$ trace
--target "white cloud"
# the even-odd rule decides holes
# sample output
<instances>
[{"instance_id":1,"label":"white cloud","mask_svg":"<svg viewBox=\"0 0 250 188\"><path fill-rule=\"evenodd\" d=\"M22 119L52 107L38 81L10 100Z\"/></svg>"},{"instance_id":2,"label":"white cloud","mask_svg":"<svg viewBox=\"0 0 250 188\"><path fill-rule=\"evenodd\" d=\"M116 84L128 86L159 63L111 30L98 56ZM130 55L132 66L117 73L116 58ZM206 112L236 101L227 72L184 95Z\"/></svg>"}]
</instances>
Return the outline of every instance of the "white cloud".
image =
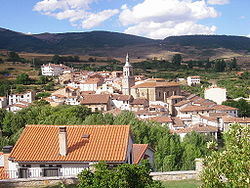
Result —
<instances>
[{"instance_id":1,"label":"white cloud","mask_svg":"<svg viewBox=\"0 0 250 188\"><path fill-rule=\"evenodd\" d=\"M230 3L229 2L229 0L208 0L207 3L213 5L222 5Z\"/></svg>"},{"instance_id":2,"label":"white cloud","mask_svg":"<svg viewBox=\"0 0 250 188\"><path fill-rule=\"evenodd\" d=\"M43 0L39 2L33 7L34 12L35 11L41 12L40 13L48 16L52 16L59 20L61 20L65 19L69 20L72 26L80 26L84 28L91 28L100 25L100 24L119 12L117 9L113 10L104 10L100 12L95 13L91 12L90 8L90 4L95 2L98 0Z\"/></svg>"},{"instance_id":3,"label":"white cloud","mask_svg":"<svg viewBox=\"0 0 250 188\"><path fill-rule=\"evenodd\" d=\"M248 35L246 36L250 38L250 34Z\"/></svg>"},{"instance_id":4,"label":"white cloud","mask_svg":"<svg viewBox=\"0 0 250 188\"><path fill-rule=\"evenodd\" d=\"M92 28L99 25L101 23L108 19L114 15L120 12L119 11L118 9L113 9L115 10L105 10L100 12L96 14L90 14L87 19L85 19L82 23L82 27L84 28L88 28L86 29Z\"/></svg>"},{"instance_id":5,"label":"white cloud","mask_svg":"<svg viewBox=\"0 0 250 188\"><path fill-rule=\"evenodd\" d=\"M142 35L151 38L158 39L162 39L168 36L173 35L182 35L203 34L212 34L216 31L216 27L214 26L207 26L195 23L196 22L189 21L185 22L177 23L170 21L162 23L148 22L143 22L137 25L130 27L129 28L125 30L125 33L138 35Z\"/></svg>"},{"instance_id":6,"label":"white cloud","mask_svg":"<svg viewBox=\"0 0 250 188\"><path fill-rule=\"evenodd\" d=\"M220 15L213 7L208 6L204 0L198 0L194 1L190 0L145 0L141 3L140 3L129 9L126 5L122 6L122 11L119 16L121 24L128 27L125 31L126 33L140 35L149 37L154 38L164 38L170 35L176 35L199 34L213 34L217 28L214 26L209 26L198 24L198 21L207 18L214 18Z\"/></svg>"}]
</instances>

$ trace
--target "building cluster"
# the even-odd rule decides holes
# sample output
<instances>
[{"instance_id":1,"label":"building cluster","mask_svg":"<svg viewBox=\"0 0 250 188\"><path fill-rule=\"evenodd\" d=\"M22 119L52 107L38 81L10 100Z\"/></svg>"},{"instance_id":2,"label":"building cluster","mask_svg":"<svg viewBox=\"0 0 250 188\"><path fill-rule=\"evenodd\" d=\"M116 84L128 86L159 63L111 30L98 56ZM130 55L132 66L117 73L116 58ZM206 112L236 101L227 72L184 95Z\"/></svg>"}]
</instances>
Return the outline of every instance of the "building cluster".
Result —
<instances>
[{"instance_id":1,"label":"building cluster","mask_svg":"<svg viewBox=\"0 0 250 188\"><path fill-rule=\"evenodd\" d=\"M110 72L106 71L96 72L87 71L81 72L75 72L64 74L59 77L60 83L65 87L56 91L49 97L45 99L53 106L61 105L65 104L70 105L85 105L94 112L99 111L105 113L111 113L115 116L125 110L133 112L138 118L147 121L155 121L168 126L172 132L178 134L182 137L187 133L193 131L207 134L211 134L217 137L219 133L228 129L228 124L236 121L241 122L250 123L248 118L243 119L238 117L238 109L220 104L226 100L226 91L224 88L212 87L205 89L205 99L196 95L181 91L180 86L177 82L169 82L164 79L158 78L149 78L147 79L143 76L138 76L134 75L133 67L129 61L129 58L127 54L125 64L122 71L116 71ZM188 84L194 86L200 83L200 76L191 76L187 78Z\"/></svg>"},{"instance_id":2,"label":"building cluster","mask_svg":"<svg viewBox=\"0 0 250 188\"><path fill-rule=\"evenodd\" d=\"M41 68L42 75L47 76L57 76L61 75L65 73L69 73L72 72L72 69L62 64L53 64L49 63L49 64L42 65Z\"/></svg>"},{"instance_id":3,"label":"building cluster","mask_svg":"<svg viewBox=\"0 0 250 188\"><path fill-rule=\"evenodd\" d=\"M11 94L6 97L0 97L0 108L5 109L8 111L14 112L14 113L25 108L29 106L35 98L35 92L33 91L29 91L24 93L19 93Z\"/></svg>"},{"instance_id":4,"label":"building cluster","mask_svg":"<svg viewBox=\"0 0 250 188\"><path fill-rule=\"evenodd\" d=\"M48 76L59 76L59 81L63 88L57 90L52 93L50 97L43 98L53 106L64 105L83 105L91 109L92 112L110 113L116 116L124 110L133 112L140 120L157 122L164 126L169 127L171 133L179 134L181 138L193 131L203 134L207 134L214 135L217 139L219 134L229 129L231 123L237 122L243 125L250 126L250 118L238 118L238 109L220 104L225 100L226 95L226 91L222 88L213 87L206 89L204 98L198 96L181 90L179 84L175 82L169 82L163 79L157 78L147 78L134 75L133 66L130 64L128 54L122 71L116 71L110 72L106 71L96 72L89 71L75 72L64 66L51 64L42 66L42 74ZM111 167L124 163L133 164L139 164L142 159L148 159L152 168L154 168L154 150L147 144L134 144L129 125L27 125L14 148L9 146L4 148L2 153L0 153L0 178L29 178L55 176L72 176L76 175L86 168L90 169L99 161L104 161ZM10 95L8 98L0 97L0 107L14 112L31 103L34 98L34 93L28 92L29 93ZM190 77L191 85L195 85L200 83L199 77Z\"/></svg>"}]
</instances>

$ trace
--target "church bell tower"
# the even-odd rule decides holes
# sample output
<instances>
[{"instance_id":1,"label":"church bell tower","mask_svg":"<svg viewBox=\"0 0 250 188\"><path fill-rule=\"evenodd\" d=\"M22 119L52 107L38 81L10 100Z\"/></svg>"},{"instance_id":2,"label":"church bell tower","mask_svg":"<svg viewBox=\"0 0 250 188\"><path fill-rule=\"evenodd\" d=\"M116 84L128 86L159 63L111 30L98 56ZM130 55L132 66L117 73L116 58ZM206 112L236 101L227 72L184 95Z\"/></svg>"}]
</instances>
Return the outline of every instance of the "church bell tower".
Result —
<instances>
[{"instance_id":1,"label":"church bell tower","mask_svg":"<svg viewBox=\"0 0 250 188\"><path fill-rule=\"evenodd\" d=\"M133 70L133 68L129 61L129 55L127 54L126 58L126 62L124 68L123 66L123 71L122 88L122 93L125 95L130 95L131 93L131 87L135 85L135 80Z\"/></svg>"}]
</instances>

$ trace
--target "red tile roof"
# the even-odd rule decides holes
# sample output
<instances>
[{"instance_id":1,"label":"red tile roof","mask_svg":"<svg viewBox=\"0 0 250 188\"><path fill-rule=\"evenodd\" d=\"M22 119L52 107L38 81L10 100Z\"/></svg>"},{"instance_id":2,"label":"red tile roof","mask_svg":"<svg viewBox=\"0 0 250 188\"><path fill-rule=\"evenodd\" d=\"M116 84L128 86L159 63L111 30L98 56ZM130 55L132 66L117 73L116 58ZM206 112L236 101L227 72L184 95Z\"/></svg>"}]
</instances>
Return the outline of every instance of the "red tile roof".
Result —
<instances>
[{"instance_id":1,"label":"red tile roof","mask_svg":"<svg viewBox=\"0 0 250 188\"><path fill-rule=\"evenodd\" d=\"M229 117L222 117L224 122L228 123L232 123L236 122L241 123L250 123L250 118L245 118L247 117L243 118Z\"/></svg>"},{"instance_id":2,"label":"red tile roof","mask_svg":"<svg viewBox=\"0 0 250 188\"><path fill-rule=\"evenodd\" d=\"M179 110L182 112L186 112L201 111L205 111L214 110L214 108L210 107L200 106L194 105L190 105L185 107Z\"/></svg>"},{"instance_id":3,"label":"red tile roof","mask_svg":"<svg viewBox=\"0 0 250 188\"><path fill-rule=\"evenodd\" d=\"M180 86L180 84L173 82L148 82L150 81L146 82L133 86L132 88L148 88L163 87L175 87Z\"/></svg>"},{"instance_id":4,"label":"red tile roof","mask_svg":"<svg viewBox=\"0 0 250 188\"><path fill-rule=\"evenodd\" d=\"M67 144L68 152L66 156L61 156L59 153L59 125L27 125L12 151L10 156L14 161L25 162L47 162L51 161L64 162L104 161L117 162L122 162L126 160L127 151L129 139L130 131L130 127L127 125L65 125L67 130ZM82 138L82 134L89 134L90 136L88 140Z\"/></svg>"},{"instance_id":5,"label":"red tile roof","mask_svg":"<svg viewBox=\"0 0 250 188\"><path fill-rule=\"evenodd\" d=\"M179 107L180 107L186 104L191 103L189 100L183 100L179 102L174 105L174 106Z\"/></svg>"},{"instance_id":6,"label":"red tile roof","mask_svg":"<svg viewBox=\"0 0 250 188\"><path fill-rule=\"evenodd\" d=\"M189 133L193 131L200 133L216 132L218 131L218 128L213 126L206 126L202 124L198 124L190 127L182 128L184 129L174 130L171 132L176 133Z\"/></svg>"},{"instance_id":7,"label":"red tile roof","mask_svg":"<svg viewBox=\"0 0 250 188\"><path fill-rule=\"evenodd\" d=\"M238 108L236 108L224 105L216 105L212 107L216 110L225 111L235 110L238 110Z\"/></svg>"},{"instance_id":8,"label":"red tile roof","mask_svg":"<svg viewBox=\"0 0 250 188\"><path fill-rule=\"evenodd\" d=\"M113 95L112 96L113 101L114 100L123 101L129 101L133 99L132 95L123 95L115 94Z\"/></svg>"},{"instance_id":9,"label":"red tile roof","mask_svg":"<svg viewBox=\"0 0 250 188\"><path fill-rule=\"evenodd\" d=\"M142 159L144 154L148 148L148 144L133 144L133 164L138 164L141 160Z\"/></svg>"},{"instance_id":10,"label":"red tile roof","mask_svg":"<svg viewBox=\"0 0 250 188\"><path fill-rule=\"evenodd\" d=\"M95 94L91 95L83 95L83 100L82 98L81 104L85 105L94 104L106 104L108 103L110 99L110 95L108 94Z\"/></svg>"},{"instance_id":11,"label":"red tile roof","mask_svg":"<svg viewBox=\"0 0 250 188\"><path fill-rule=\"evenodd\" d=\"M0 167L0 180L7 179L8 179L8 176L5 171L4 167Z\"/></svg>"},{"instance_id":12,"label":"red tile roof","mask_svg":"<svg viewBox=\"0 0 250 188\"><path fill-rule=\"evenodd\" d=\"M171 117L163 116L159 117L154 117L146 119L149 120L161 123L171 123L172 121Z\"/></svg>"}]
</instances>

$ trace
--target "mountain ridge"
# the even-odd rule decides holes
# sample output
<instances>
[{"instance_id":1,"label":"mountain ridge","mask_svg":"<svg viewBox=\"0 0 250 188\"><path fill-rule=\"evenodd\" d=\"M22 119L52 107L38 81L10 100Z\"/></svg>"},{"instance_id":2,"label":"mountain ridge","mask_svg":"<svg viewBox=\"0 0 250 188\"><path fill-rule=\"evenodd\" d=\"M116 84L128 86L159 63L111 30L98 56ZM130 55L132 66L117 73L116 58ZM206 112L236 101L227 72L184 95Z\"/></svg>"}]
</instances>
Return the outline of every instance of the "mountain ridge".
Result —
<instances>
[{"instance_id":1,"label":"mountain ridge","mask_svg":"<svg viewBox=\"0 0 250 188\"><path fill-rule=\"evenodd\" d=\"M137 57L142 56L146 57L151 56L159 56L169 52L177 53L181 53L187 56L197 56L205 57L216 56L218 53L218 49L224 49L223 52L230 53L237 53L244 54L250 52L250 38L241 36L225 35L195 35L169 36L162 40L157 40L139 36L121 33L117 32L103 31L77 32L55 33L26 34L10 30L11 29L0 28L0 49L4 49L19 52L44 53L57 54L63 55L64 54L92 55L101 56L114 56L114 57L123 55L128 51Z\"/></svg>"}]
</instances>

